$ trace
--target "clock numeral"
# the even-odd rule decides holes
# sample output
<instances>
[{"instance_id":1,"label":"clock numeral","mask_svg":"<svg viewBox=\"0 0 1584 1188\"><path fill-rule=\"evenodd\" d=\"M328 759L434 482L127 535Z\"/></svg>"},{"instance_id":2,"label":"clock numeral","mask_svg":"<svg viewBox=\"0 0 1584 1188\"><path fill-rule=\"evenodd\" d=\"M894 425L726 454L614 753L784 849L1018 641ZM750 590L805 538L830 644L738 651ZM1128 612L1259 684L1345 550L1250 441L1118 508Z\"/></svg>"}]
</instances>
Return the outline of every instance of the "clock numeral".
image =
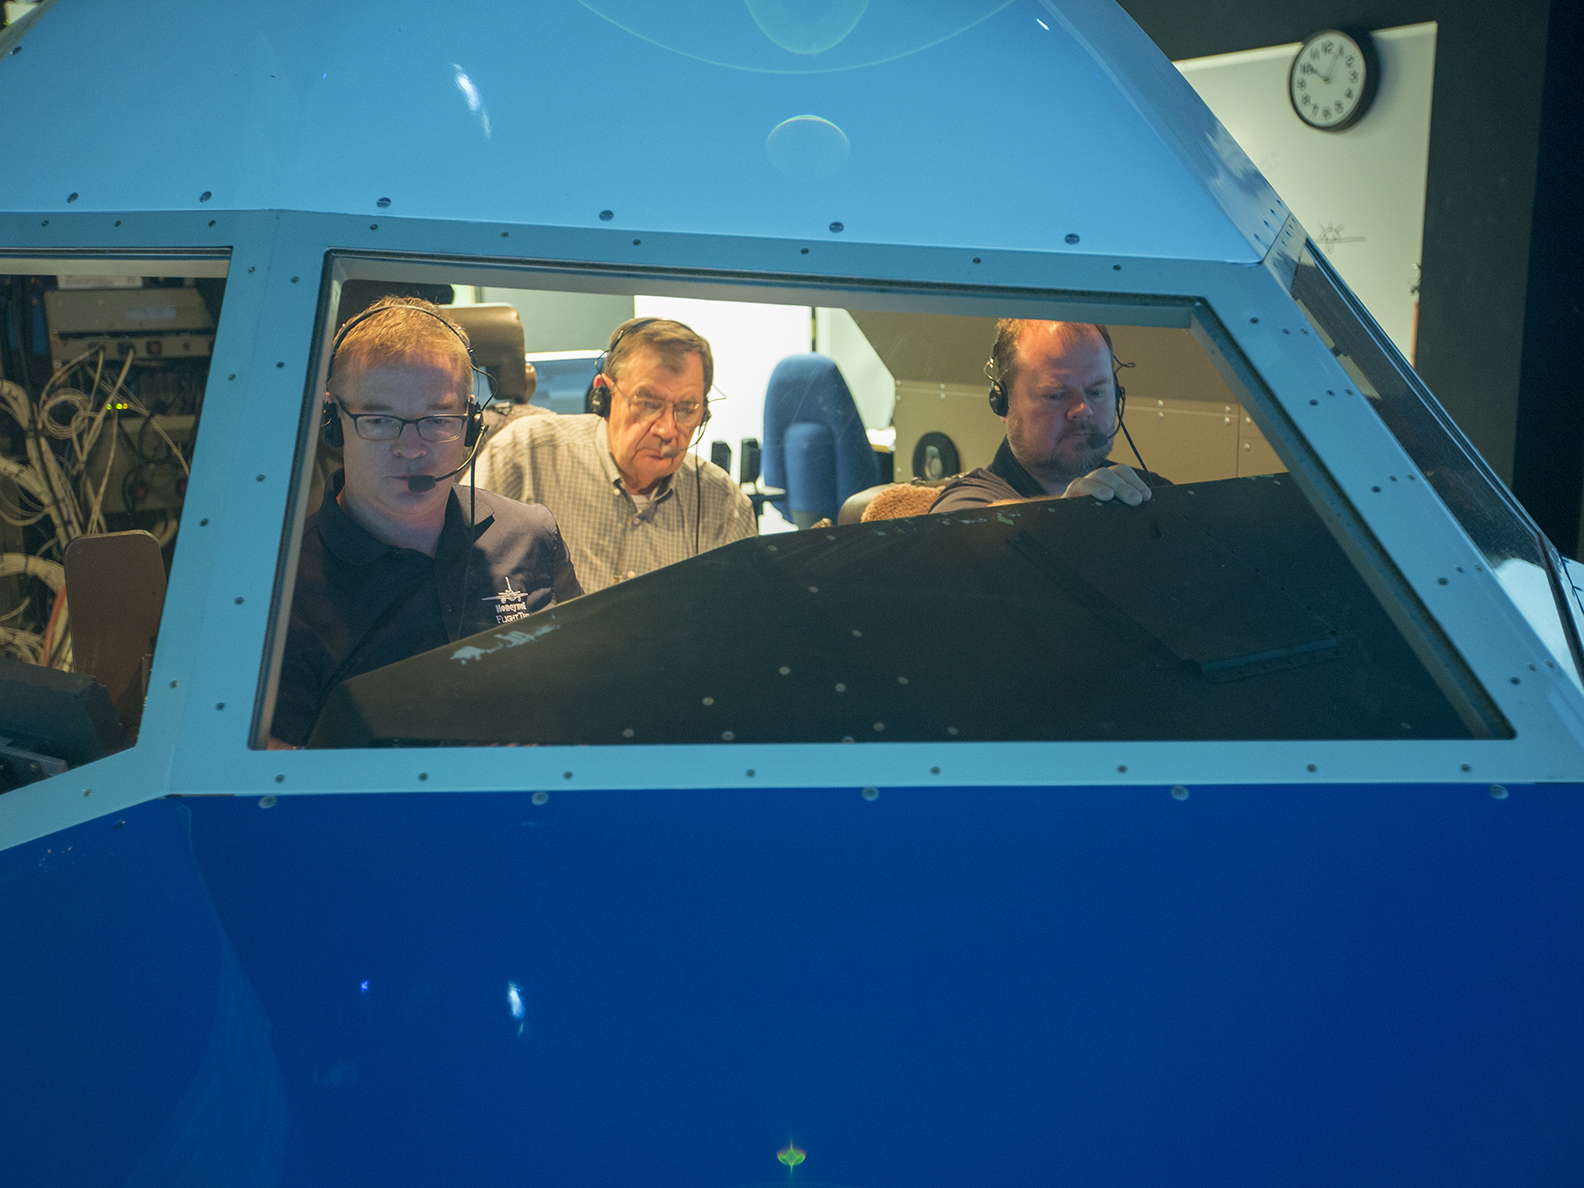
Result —
<instances>
[{"instance_id":1,"label":"clock numeral","mask_svg":"<svg viewBox=\"0 0 1584 1188\"><path fill-rule=\"evenodd\" d=\"M1306 91L1307 87L1307 81L1303 79L1298 79L1295 86L1301 91Z\"/></svg>"},{"instance_id":2,"label":"clock numeral","mask_svg":"<svg viewBox=\"0 0 1584 1188\"><path fill-rule=\"evenodd\" d=\"M1359 80L1359 75L1357 71L1353 71L1350 75L1350 82L1357 84Z\"/></svg>"},{"instance_id":3,"label":"clock numeral","mask_svg":"<svg viewBox=\"0 0 1584 1188\"><path fill-rule=\"evenodd\" d=\"M1331 108L1327 106L1322 109L1322 117L1328 119L1331 117Z\"/></svg>"},{"instance_id":4,"label":"clock numeral","mask_svg":"<svg viewBox=\"0 0 1584 1188\"><path fill-rule=\"evenodd\" d=\"M1334 43L1328 39L1322 45L1323 52L1332 53L1334 49Z\"/></svg>"},{"instance_id":5,"label":"clock numeral","mask_svg":"<svg viewBox=\"0 0 1584 1188\"><path fill-rule=\"evenodd\" d=\"M1344 98L1349 99L1354 99L1354 92L1350 87L1345 93Z\"/></svg>"}]
</instances>

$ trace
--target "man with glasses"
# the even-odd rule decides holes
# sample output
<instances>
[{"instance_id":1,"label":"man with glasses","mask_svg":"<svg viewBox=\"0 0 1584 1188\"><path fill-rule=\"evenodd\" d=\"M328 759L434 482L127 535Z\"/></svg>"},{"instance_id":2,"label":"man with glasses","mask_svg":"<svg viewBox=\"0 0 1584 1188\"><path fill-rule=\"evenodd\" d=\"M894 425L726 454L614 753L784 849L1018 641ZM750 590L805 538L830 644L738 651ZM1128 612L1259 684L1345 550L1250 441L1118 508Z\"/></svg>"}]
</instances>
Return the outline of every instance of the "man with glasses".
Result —
<instances>
[{"instance_id":1,"label":"man with glasses","mask_svg":"<svg viewBox=\"0 0 1584 1188\"><path fill-rule=\"evenodd\" d=\"M343 450L343 469L332 477L320 509L305 522L270 740L271 748L305 744L330 690L345 679L505 624L583 593L565 545L549 511L480 491L454 492L452 477L465 467L478 433L479 411L472 395L474 368L464 332L429 302L388 297L347 322L334 347L322 423L326 442Z\"/></svg>"},{"instance_id":2,"label":"man with glasses","mask_svg":"<svg viewBox=\"0 0 1584 1188\"><path fill-rule=\"evenodd\" d=\"M708 419L707 395L713 384L713 359L708 342L682 323L660 318L635 318L615 328L590 389L589 415L523 417L496 435L479 456L476 482L497 493L546 505L562 527L584 587L593 592L756 533L757 523L751 504L725 471L689 452Z\"/></svg>"}]
</instances>

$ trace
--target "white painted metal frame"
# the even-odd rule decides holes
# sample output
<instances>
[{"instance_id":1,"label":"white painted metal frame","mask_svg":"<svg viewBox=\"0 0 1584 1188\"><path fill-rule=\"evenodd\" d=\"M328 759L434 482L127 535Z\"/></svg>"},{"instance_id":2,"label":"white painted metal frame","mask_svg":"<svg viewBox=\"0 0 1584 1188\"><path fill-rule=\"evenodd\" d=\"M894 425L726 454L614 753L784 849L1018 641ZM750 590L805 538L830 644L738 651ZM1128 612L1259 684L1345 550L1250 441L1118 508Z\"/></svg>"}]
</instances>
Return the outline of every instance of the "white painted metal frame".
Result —
<instances>
[{"instance_id":1,"label":"white painted metal frame","mask_svg":"<svg viewBox=\"0 0 1584 1188\"><path fill-rule=\"evenodd\" d=\"M1414 466L1300 315L1275 269L1258 266L981 251L978 265L967 250L673 234L574 229L279 212L0 214L0 258L48 257L40 271L112 271L103 261L132 248L170 256L230 250L228 283L140 741L125 753L0 796L0 848L163 795L620 788L897 785L1524 782L1577 780L1584 771L1584 695L1549 664L1548 651L1426 482L1405 480ZM444 262L491 261L500 274L561 264L585 284L629 290L634 269L674 290L784 301L793 285L825 302L1010 313L1058 310L1096 317L1120 300L1141 319L1182 319L1181 305L1151 305L1151 294L1200 300L1278 403L1250 405L1279 452L1314 451L1322 466L1286 458L1314 490L1348 503L1515 731L1515 738L1471 741L933 743L267 752L249 746L281 558L293 552L301 515L286 531L296 459L312 437L321 293L336 253L406 254Z\"/></svg>"}]
</instances>

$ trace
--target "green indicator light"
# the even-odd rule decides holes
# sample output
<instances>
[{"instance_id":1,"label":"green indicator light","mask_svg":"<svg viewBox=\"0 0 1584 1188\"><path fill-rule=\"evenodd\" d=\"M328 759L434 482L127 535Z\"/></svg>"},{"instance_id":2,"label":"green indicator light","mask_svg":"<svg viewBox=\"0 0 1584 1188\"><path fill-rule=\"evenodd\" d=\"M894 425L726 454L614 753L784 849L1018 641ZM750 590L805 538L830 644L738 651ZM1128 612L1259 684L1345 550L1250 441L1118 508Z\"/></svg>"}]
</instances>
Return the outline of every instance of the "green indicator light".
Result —
<instances>
[{"instance_id":1,"label":"green indicator light","mask_svg":"<svg viewBox=\"0 0 1584 1188\"><path fill-rule=\"evenodd\" d=\"M788 1146L776 1152L778 1160L787 1166L790 1171L805 1160L807 1152L789 1142Z\"/></svg>"}]
</instances>

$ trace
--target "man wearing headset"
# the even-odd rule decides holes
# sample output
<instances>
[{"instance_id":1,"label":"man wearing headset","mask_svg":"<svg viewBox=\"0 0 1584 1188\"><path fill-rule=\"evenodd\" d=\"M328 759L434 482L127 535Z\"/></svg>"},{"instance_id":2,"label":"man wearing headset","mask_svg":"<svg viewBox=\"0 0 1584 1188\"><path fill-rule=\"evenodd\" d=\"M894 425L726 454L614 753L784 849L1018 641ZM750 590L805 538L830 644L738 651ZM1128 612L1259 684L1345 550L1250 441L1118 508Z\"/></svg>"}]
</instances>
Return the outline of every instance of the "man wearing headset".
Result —
<instances>
[{"instance_id":1,"label":"man wearing headset","mask_svg":"<svg viewBox=\"0 0 1584 1188\"><path fill-rule=\"evenodd\" d=\"M616 328L597 368L589 398L590 414L521 418L495 436L480 455L476 482L502 495L545 504L559 521L586 589L593 592L758 532L752 505L725 471L689 452L708 419L708 396L713 384L713 360L708 341L681 323L662 318L635 318Z\"/></svg>"},{"instance_id":2,"label":"man wearing headset","mask_svg":"<svg viewBox=\"0 0 1584 1188\"><path fill-rule=\"evenodd\" d=\"M548 511L481 491L457 496L451 479L466 467L481 428L481 412L473 396L474 368L465 333L432 304L412 298L385 298L346 323L333 349L322 424L326 443L343 449L344 468L332 477L321 508L305 522L270 740L271 749L305 744L330 691L345 679L499 626L583 593L554 519Z\"/></svg>"},{"instance_id":3,"label":"man wearing headset","mask_svg":"<svg viewBox=\"0 0 1584 1188\"><path fill-rule=\"evenodd\" d=\"M1107 460L1113 439L1120 426L1120 396L1108 331L1099 325L1005 318L998 323L996 340L986 369L991 379L990 406L1006 425L1006 436L990 466L969 472L944 488L929 510L942 513L1045 497L1089 497L1136 506L1151 498L1150 485L1129 466Z\"/></svg>"}]
</instances>

